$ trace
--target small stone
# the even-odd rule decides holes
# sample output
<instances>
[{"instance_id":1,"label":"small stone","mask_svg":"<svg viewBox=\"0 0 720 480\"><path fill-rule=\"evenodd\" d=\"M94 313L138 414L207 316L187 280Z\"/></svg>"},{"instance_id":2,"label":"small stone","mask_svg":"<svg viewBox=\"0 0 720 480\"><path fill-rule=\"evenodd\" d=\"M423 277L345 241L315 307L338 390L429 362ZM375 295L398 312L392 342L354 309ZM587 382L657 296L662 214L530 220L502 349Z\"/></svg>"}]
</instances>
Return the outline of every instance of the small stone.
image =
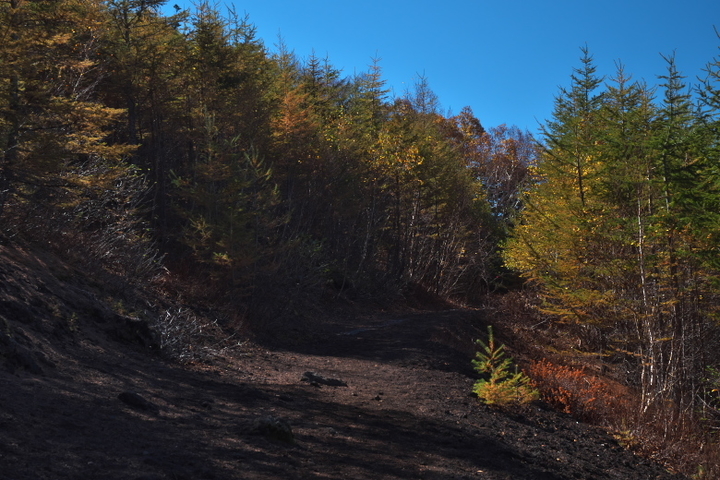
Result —
<instances>
[{"instance_id":1,"label":"small stone","mask_svg":"<svg viewBox=\"0 0 720 480\"><path fill-rule=\"evenodd\" d=\"M263 435L268 438L289 443L294 443L294 435L290 426L285 420L279 419L272 416L268 416L255 419L252 424L249 431L252 434Z\"/></svg>"},{"instance_id":2,"label":"small stone","mask_svg":"<svg viewBox=\"0 0 720 480\"><path fill-rule=\"evenodd\" d=\"M157 406L151 402L147 400L137 393L130 391L126 391L118 394L118 399L127 405L135 409L139 410L155 412L159 410Z\"/></svg>"},{"instance_id":3,"label":"small stone","mask_svg":"<svg viewBox=\"0 0 720 480\"><path fill-rule=\"evenodd\" d=\"M347 383L339 379L331 378L327 378L314 372L305 372L302 376L301 381L306 381L313 385L317 386L321 385L334 386L341 386L348 387Z\"/></svg>"}]
</instances>

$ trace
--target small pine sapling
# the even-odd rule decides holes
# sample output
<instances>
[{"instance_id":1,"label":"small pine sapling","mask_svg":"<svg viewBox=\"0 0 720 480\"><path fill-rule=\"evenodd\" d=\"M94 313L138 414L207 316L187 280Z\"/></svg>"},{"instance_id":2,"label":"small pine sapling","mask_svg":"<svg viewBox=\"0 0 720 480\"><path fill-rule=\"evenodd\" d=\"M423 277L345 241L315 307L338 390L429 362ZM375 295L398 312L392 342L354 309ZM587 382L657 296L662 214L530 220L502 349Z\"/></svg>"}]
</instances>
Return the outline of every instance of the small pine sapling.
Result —
<instances>
[{"instance_id":1,"label":"small pine sapling","mask_svg":"<svg viewBox=\"0 0 720 480\"><path fill-rule=\"evenodd\" d=\"M481 347L472 363L477 372L490 377L476 381L472 391L485 403L491 405L526 404L539 398L539 392L534 387L531 380L522 372L512 367L513 359L505 355L505 346L496 344L492 328L488 325L488 340L487 344L478 339L476 343Z\"/></svg>"}]
</instances>

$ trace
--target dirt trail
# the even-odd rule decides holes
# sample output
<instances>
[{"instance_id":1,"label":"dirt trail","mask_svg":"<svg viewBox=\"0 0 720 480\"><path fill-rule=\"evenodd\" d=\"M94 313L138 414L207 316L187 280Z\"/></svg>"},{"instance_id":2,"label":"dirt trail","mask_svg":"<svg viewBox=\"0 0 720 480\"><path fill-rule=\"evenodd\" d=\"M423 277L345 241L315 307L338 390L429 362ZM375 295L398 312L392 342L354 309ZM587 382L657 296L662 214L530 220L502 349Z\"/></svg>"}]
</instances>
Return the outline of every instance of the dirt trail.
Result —
<instances>
[{"instance_id":1,"label":"dirt trail","mask_svg":"<svg viewBox=\"0 0 720 480\"><path fill-rule=\"evenodd\" d=\"M478 311L453 311L343 318L321 323L306 340L282 347L250 346L239 356L188 369L166 363L140 349L81 334L67 348L63 363L41 375L0 373L0 480L78 479L192 480L202 479L676 479L660 467L626 452L607 434L536 405L510 415L481 405L469 395L474 378L470 363L472 341L484 328ZM308 371L348 384L335 387L300 380ZM130 406L117 396L132 391L149 404ZM283 427L292 429L293 442L285 441Z\"/></svg>"}]
</instances>

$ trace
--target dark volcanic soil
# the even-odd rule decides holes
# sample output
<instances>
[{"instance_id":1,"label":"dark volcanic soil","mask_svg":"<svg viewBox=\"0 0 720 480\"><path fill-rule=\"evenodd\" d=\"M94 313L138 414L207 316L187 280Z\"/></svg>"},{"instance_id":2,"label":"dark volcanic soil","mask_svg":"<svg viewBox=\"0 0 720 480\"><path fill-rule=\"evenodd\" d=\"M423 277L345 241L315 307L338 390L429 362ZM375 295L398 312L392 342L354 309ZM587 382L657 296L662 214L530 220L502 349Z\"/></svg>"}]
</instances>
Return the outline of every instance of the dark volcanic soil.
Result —
<instances>
[{"instance_id":1,"label":"dark volcanic soil","mask_svg":"<svg viewBox=\"0 0 720 480\"><path fill-rule=\"evenodd\" d=\"M54 333L28 320L14 324L17 307L14 295L33 283L27 279L13 286L1 283L0 312L15 342L15 350L4 348L6 359L37 351L29 361L7 362L0 374L0 480L79 479L466 479L681 479L621 448L608 434L538 405L505 413L482 405L469 395L475 376L470 365L472 342L484 329L480 312L469 310L352 316L317 323L311 334L289 346L272 348L249 344L232 358L215 359L211 365L177 366L138 346L109 339L105 329L87 327ZM300 380L307 371L345 382L348 386L332 386ZM40 342L58 342L52 348ZM285 426L293 430L289 440ZM41 282L51 291L49 280Z\"/></svg>"}]
</instances>

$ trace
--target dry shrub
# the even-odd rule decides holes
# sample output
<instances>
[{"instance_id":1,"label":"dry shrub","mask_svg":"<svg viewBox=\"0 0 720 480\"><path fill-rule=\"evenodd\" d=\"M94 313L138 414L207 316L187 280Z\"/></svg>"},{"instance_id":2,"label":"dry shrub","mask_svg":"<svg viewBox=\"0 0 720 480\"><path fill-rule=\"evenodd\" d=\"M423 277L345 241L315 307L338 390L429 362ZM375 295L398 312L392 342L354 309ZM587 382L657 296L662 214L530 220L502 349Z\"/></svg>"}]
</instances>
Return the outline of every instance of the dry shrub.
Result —
<instances>
[{"instance_id":1,"label":"dry shrub","mask_svg":"<svg viewBox=\"0 0 720 480\"><path fill-rule=\"evenodd\" d=\"M579 419L610 428L622 445L645 457L650 458L674 470L698 479L720 479L720 435L706 429L694 411L680 411L672 401L659 402L651 407L643 410L638 396L601 378L588 374L585 369L559 365L544 359L532 363L528 373L535 383L547 403Z\"/></svg>"},{"instance_id":2,"label":"dry shrub","mask_svg":"<svg viewBox=\"0 0 720 480\"><path fill-rule=\"evenodd\" d=\"M556 364L544 359L532 363L528 373L538 387L545 401L556 408L577 418L590 421L597 421L605 418L608 413L622 407L624 400L612 394L611 390L607 384L597 377L587 374L585 368L575 368Z\"/></svg>"},{"instance_id":3,"label":"dry shrub","mask_svg":"<svg viewBox=\"0 0 720 480\"><path fill-rule=\"evenodd\" d=\"M536 384L546 402L560 410L612 431L620 443L632 451L665 465L669 469L696 479L720 479L720 398L713 404L703 404L701 411L682 411L671 401L661 401L649 408L643 409L639 393L630 385L624 385L612 379L623 375L613 375L616 365L607 362L607 358L584 355L575 349L580 345L596 349L597 330L563 325L561 330L553 318L538 312L539 297L529 289L491 298L486 309L490 318L505 329L513 332L512 342L523 347L522 351L531 367L525 370ZM543 358L559 351L565 352L556 356L558 362L564 356L566 362L581 365L585 362L589 368L561 366L547 359L532 362L532 358ZM708 387L716 396L720 390L720 374L710 375ZM607 376L597 376L590 373L599 367L599 371L607 372Z\"/></svg>"},{"instance_id":4,"label":"dry shrub","mask_svg":"<svg viewBox=\"0 0 720 480\"><path fill-rule=\"evenodd\" d=\"M660 402L647 409L641 408L639 397L598 377L588 374L585 369L558 365L545 359L532 363L528 373L538 387L544 400L556 408L583 420L609 428L615 432L615 436L621 444L639 454L665 465L670 469L698 479L720 479L720 436L715 432L708 432L694 411L680 411L672 401Z\"/></svg>"},{"instance_id":5,"label":"dry shrub","mask_svg":"<svg viewBox=\"0 0 720 480\"><path fill-rule=\"evenodd\" d=\"M659 462L674 470L697 479L720 479L720 438L717 433L707 429L697 415L691 411L680 411L674 402L667 400L646 409L641 408L639 402L622 412L616 412L617 417L622 415L622 426L616 429L615 435L622 444L639 454Z\"/></svg>"},{"instance_id":6,"label":"dry shrub","mask_svg":"<svg viewBox=\"0 0 720 480\"><path fill-rule=\"evenodd\" d=\"M230 351L244 346L244 342L238 340L235 334L226 334L220 326L217 320L209 320L197 315L189 309L178 308L164 311L152 326L158 335L161 352L167 357L182 363L189 363L195 361L203 361L215 357L224 355Z\"/></svg>"}]
</instances>

